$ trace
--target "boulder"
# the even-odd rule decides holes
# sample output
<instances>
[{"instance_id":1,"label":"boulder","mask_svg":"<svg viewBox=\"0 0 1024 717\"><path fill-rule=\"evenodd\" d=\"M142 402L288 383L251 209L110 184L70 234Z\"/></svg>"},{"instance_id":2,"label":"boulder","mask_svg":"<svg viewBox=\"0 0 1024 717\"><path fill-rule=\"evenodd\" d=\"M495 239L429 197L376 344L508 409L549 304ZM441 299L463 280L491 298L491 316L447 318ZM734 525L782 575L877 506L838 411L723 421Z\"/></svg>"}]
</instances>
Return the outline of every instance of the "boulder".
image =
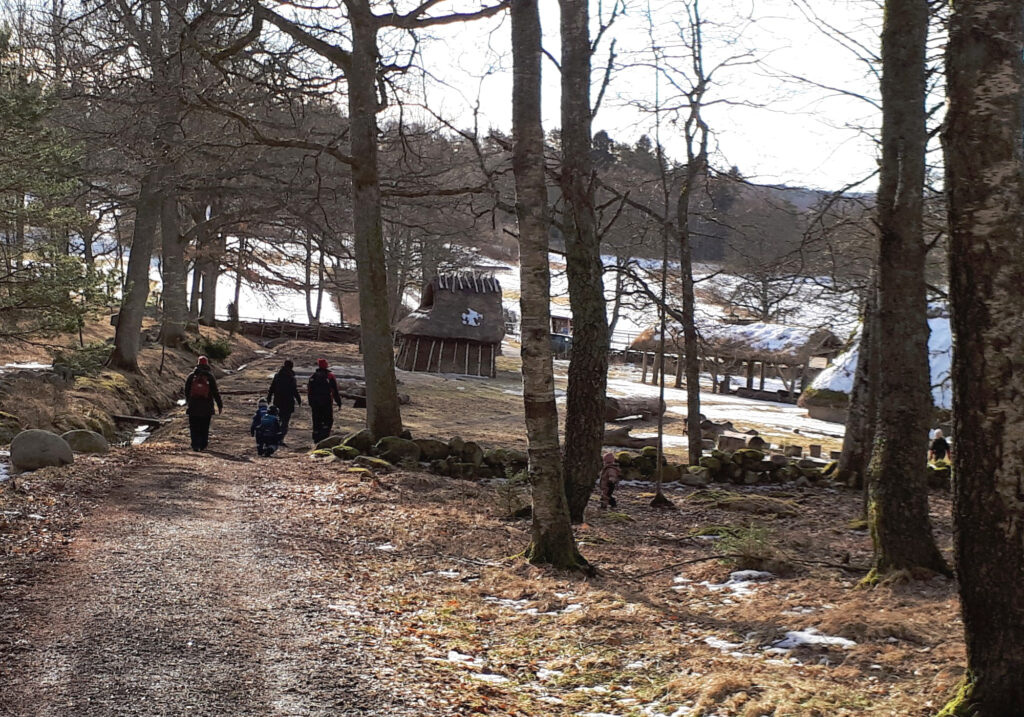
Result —
<instances>
[{"instance_id":1,"label":"boulder","mask_svg":"<svg viewBox=\"0 0 1024 717\"><path fill-rule=\"evenodd\" d=\"M449 476L450 474L450 463L444 459L435 459L430 462L430 471L438 475Z\"/></svg>"},{"instance_id":2,"label":"boulder","mask_svg":"<svg viewBox=\"0 0 1024 717\"><path fill-rule=\"evenodd\" d=\"M733 451L745 448L747 444L747 435L739 434L724 433L718 436L717 443L717 449L723 451Z\"/></svg>"},{"instance_id":3,"label":"boulder","mask_svg":"<svg viewBox=\"0 0 1024 717\"><path fill-rule=\"evenodd\" d=\"M679 482L682 484L695 487L705 487L710 484L711 480L710 474L707 468L700 466L689 466L686 471L680 473Z\"/></svg>"},{"instance_id":4,"label":"boulder","mask_svg":"<svg viewBox=\"0 0 1024 717\"><path fill-rule=\"evenodd\" d=\"M413 439L414 443L419 446L421 458L427 461L442 460L448 457L449 453L449 449L448 444L436 439Z\"/></svg>"},{"instance_id":5,"label":"boulder","mask_svg":"<svg viewBox=\"0 0 1024 717\"><path fill-rule=\"evenodd\" d=\"M461 455L465 442L461 437L456 436L450 439L448 443L449 451L450 455L457 456Z\"/></svg>"},{"instance_id":6,"label":"boulder","mask_svg":"<svg viewBox=\"0 0 1024 717\"><path fill-rule=\"evenodd\" d=\"M11 464L15 471L30 471L49 466L60 466L73 463L74 459L71 446L61 436L51 432L39 429L30 429L17 434L11 442L10 453Z\"/></svg>"},{"instance_id":7,"label":"boulder","mask_svg":"<svg viewBox=\"0 0 1024 717\"><path fill-rule=\"evenodd\" d=\"M109 444L104 436L94 431L81 429L66 432L60 436L71 446L73 452L82 453L105 453L109 452Z\"/></svg>"},{"instance_id":8,"label":"boulder","mask_svg":"<svg viewBox=\"0 0 1024 717\"><path fill-rule=\"evenodd\" d=\"M14 415L0 411L0 445L4 445L9 444L14 437L21 431L21 427L19 419Z\"/></svg>"},{"instance_id":9,"label":"boulder","mask_svg":"<svg viewBox=\"0 0 1024 717\"><path fill-rule=\"evenodd\" d=\"M615 454L616 461L620 467L624 468L632 465L635 455L627 451L621 451Z\"/></svg>"},{"instance_id":10,"label":"boulder","mask_svg":"<svg viewBox=\"0 0 1024 717\"><path fill-rule=\"evenodd\" d=\"M525 469L529 463L529 457L526 452L514 449L508 449L506 454L508 459L508 465L514 468L521 469Z\"/></svg>"},{"instance_id":11,"label":"boulder","mask_svg":"<svg viewBox=\"0 0 1024 717\"><path fill-rule=\"evenodd\" d=\"M394 470L394 467L386 461L379 458L363 455L361 455L354 459L356 465L369 469L375 473L389 473Z\"/></svg>"},{"instance_id":12,"label":"boulder","mask_svg":"<svg viewBox=\"0 0 1024 717\"><path fill-rule=\"evenodd\" d=\"M463 463L469 463L477 467L481 466L483 462L484 453L481 447L476 442L471 441L464 442L461 450L458 455L461 457Z\"/></svg>"},{"instance_id":13,"label":"boulder","mask_svg":"<svg viewBox=\"0 0 1024 717\"><path fill-rule=\"evenodd\" d=\"M703 456L699 461L700 466L707 468L711 473L717 473L722 468L722 461L713 456Z\"/></svg>"},{"instance_id":14,"label":"boulder","mask_svg":"<svg viewBox=\"0 0 1024 717\"><path fill-rule=\"evenodd\" d=\"M332 435L323 439L316 444L316 450L330 450L344 442L345 438L340 435Z\"/></svg>"},{"instance_id":15,"label":"boulder","mask_svg":"<svg viewBox=\"0 0 1024 717\"><path fill-rule=\"evenodd\" d=\"M449 465L449 475L454 478L469 479L477 477L478 465L470 462L451 462Z\"/></svg>"},{"instance_id":16,"label":"boulder","mask_svg":"<svg viewBox=\"0 0 1024 717\"><path fill-rule=\"evenodd\" d=\"M333 449L315 449L309 453L310 459L327 462L331 462L337 460L337 457L333 451Z\"/></svg>"},{"instance_id":17,"label":"boulder","mask_svg":"<svg viewBox=\"0 0 1024 717\"><path fill-rule=\"evenodd\" d=\"M362 454L357 449L352 446L342 445L338 445L331 449L334 456L341 460L353 460Z\"/></svg>"},{"instance_id":18,"label":"boulder","mask_svg":"<svg viewBox=\"0 0 1024 717\"><path fill-rule=\"evenodd\" d=\"M795 457L800 458L803 454L803 447L796 445L787 445L783 447L784 455L788 457Z\"/></svg>"},{"instance_id":19,"label":"boulder","mask_svg":"<svg viewBox=\"0 0 1024 717\"><path fill-rule=\"evenodd\" d=\"M361 453L366 454L372 450L374 443L373 434L367 429L363 429L345 437L340 444L353 447Z\"/></svg>"},{"instance_id":20,"label":"boulder","mask_svg":"<svg viewBox=\"0 0 1024 717\"><path fill-rule=\"evenodd\" d=\"M398 464L404 461L419 462L421 454L421 449L414 441L394 436L380 438L374 447L374 453L380 458L393 464Z\"/></svg>"}]
</instances>

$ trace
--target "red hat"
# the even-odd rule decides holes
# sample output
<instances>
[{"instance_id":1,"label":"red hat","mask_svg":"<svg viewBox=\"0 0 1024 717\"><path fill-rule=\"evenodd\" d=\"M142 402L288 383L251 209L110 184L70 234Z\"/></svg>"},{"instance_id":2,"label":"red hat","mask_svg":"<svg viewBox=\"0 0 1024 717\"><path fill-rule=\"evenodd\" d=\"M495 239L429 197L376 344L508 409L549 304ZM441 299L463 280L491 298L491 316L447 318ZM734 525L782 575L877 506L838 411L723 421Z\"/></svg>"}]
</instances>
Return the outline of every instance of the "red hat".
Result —
<instances>
[{"instance_id":1,"label":"red hat","mask_svg":"<svg viewBox=\"0 0 1024 717\"><path fill-rule=\"evenodd\" d=\"M327 369L328 367L328 363L326 359L325 358L321 358L317 361L319 369L320 368Z\"/></svg>"},{"instance_id":2,"label":"red hat","mask_svg":"<svg viewBox=\"0 0 1024 717\"><path fill-rule=\"evenodd\" d=\"M198 357L198 365L207 366L209 363L207 356L202 355Z\"/></svg>"}]
</instances>

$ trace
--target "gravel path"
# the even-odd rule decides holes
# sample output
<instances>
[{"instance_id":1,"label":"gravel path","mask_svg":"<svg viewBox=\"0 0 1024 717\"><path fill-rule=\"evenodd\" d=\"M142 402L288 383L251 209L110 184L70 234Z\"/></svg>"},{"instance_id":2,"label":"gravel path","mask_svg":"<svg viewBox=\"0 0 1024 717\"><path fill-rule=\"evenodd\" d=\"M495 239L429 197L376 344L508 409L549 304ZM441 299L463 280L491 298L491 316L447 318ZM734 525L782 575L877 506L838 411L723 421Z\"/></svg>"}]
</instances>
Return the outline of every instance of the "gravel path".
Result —
<instances>
[{"instance_id":1,"label":"gravel path","mask_svg":"<svg viewBox=\"0 0 1024 717\"><path fill-rule=\"evenodd\" d=\"M0 715L414 715L390 689L386 669L374 656L380 618L321 593L314 533L295 535L295 517L268 502L267 484L285 479L297 462L278 460L256 462L248 457L248 439L235 455L215 450L200 455L181 450L181 430L170 443L153 448L89 516L59 561L46 564L2 601L3 635L0 639ZM222 436L231 430L245 436L244 407L229 405L216 421ZM330 556L336 568L344 556ZM241 385L242 376L224 383Z\"/></svg>"}]
</instances>

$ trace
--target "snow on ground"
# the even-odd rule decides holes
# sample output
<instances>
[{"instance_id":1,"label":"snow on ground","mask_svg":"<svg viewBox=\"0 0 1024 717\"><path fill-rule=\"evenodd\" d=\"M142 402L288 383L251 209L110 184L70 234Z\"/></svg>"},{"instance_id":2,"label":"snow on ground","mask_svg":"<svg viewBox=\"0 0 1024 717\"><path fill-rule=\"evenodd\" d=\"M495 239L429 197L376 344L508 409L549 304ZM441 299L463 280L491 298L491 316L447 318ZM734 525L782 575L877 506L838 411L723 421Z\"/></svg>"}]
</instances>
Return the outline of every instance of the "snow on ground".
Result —
<instances>
[{"instance_id":1,"label":"snow on ground","mask_svg":"<svg viewBox=\"0 0 1024 717\"><path fill-rule=\"evenodd\" d=\"M0 373L3 373L16 370L49 370L53 368L51 364L45 364L37 362L26 362L24 363L7 363L0 366Z\"/></svg>"},{"instance_id":2,"label":"snow on ground","mask_svg":"<svg viewBox=\"0 0 1024 717\"><path fill-rule=\"evenodd\" d=\"M762 427L761 434L767 437L775 436L791 438L796 428L802 436L813 437L818 436L842 438L845 432L844 424L810 418L804 409L792 404L742 398L732 395L702 392L700 396L702 413L710 420L717 422L730 421L736 424L756 424ZM608 390L609 395L657 397L660 387L639 382L641 371L634 365L628 365L613 368L609 375ZM687 393L685 389L677 389L666 386L665 393L667 412L685 416ZM677 440L680 446L686 443L682 437L666 436L666 443L670 445ZM634 433L640 437L644 437L644 433Z\"/></svg>"}]
</instances>

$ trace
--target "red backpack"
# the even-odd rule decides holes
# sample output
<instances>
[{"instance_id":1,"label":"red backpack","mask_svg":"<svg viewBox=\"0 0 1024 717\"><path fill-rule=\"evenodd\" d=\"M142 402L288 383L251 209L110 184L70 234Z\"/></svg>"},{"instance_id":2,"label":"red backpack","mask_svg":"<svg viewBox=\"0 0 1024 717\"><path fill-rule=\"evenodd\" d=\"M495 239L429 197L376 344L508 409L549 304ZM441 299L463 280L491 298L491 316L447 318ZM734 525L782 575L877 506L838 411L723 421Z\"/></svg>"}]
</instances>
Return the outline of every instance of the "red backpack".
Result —
<instances>
[{"instance_id":1,"label":"red backpack","mask_svg":"<svg viewBox=\"0 0 1024 717\"><path fill-rule=\"evenodd\" d=\"M209 377L204 373L198 372L194 374L190 390L190 399L208 399L210 396L210 386Z\"/></svg>"}]
</instances>

